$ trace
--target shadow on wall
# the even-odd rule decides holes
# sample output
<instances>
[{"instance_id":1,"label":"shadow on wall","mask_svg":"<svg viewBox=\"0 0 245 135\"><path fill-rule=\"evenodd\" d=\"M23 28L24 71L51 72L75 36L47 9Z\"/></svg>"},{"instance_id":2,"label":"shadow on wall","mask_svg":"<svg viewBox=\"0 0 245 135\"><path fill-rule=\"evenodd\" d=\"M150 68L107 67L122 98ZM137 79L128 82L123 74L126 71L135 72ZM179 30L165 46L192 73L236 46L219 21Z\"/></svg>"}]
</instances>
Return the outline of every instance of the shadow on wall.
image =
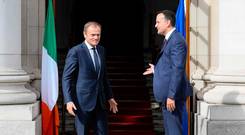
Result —
<instances>
[{"instance_id":1,"label":"shadow on wall","mask_svg":"<svg viewBox=\"0 0 245 135\"><path fill-rule=\"evenodd\" d=\"M199 68L205 72L210 68L211 62L211 56L210 58L211 50L211 38L212 38L210 34L211 30L211 26L210 24L211 20L210 11L211 13L211 8L208 2L200 0L191 0L191 12L192 10L190 17L190 28L189 30L191 38L191 49L190 47L191 52L195 52L191 54L191 61L196 67L194 68L198 69Z\"/></svg>"}]
</instances>

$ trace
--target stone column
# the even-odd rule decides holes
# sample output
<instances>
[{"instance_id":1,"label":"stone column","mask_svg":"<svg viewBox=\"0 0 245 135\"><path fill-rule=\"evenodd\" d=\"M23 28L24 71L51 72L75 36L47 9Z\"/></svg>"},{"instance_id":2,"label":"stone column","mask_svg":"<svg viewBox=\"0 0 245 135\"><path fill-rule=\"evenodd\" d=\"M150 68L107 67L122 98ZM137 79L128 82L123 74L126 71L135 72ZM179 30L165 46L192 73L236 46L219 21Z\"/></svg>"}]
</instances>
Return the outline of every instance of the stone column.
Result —
<instances>
[{"instance_id":1,"label":"stone column","mask_svg":"<svg viewBox=\"0 0 245 135\"><path fill-rule=\"evenodd\" d=\"M0 0L0 134L7 135L41 135L41 122L40 107L39 103L40 93L34 89L29 83L35 78L34 74L26 72L23 68L24 62L22 62L26 60L27 53L23 50L25 50L28 39L26 37L27 29L25 20L27 16L27 0Z\"/></svg>"},{"instance_id":2,"label":"stone column","mask_svg":"<svg viewBox=\"0 0 245 135\"><path fill-rule=\"evenodd\" d=\"M197 47L201 44L197 40L195 49L199 51L194 55L196 70L192 77L193 80L197 86L195 86L197 95L197 111L195 117L195 135L245 135L245 59L245 24L245 9L243 5L245 5L245 1L241 0L206 0L201 2L197 0L196 7L196 30L199 34L196 39L203 37L202 41L206 41L205 44L206 49L201 49ZM205 27L200 27L200 20L206 23ZM208 67L206 71L205 68L200 68L203 63L203 67ZM200 55L201 51L203 50L204 55ZM199 55L204 59L198 59ZM205 31L198 31L202 28Z\"/></svg>"}]
</instances>

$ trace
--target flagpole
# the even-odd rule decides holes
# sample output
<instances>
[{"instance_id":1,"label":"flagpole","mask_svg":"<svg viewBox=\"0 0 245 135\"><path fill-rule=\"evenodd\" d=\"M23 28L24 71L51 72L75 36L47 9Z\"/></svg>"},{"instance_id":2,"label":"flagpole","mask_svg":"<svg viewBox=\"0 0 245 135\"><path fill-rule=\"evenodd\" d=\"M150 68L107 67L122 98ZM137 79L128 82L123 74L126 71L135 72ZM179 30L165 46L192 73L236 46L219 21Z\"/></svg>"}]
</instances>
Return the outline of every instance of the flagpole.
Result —
<instances>
[{"instance_id":1,"label":"flagpole","mask_svg":"<svg viewBox=\"0 0 245 135\"><path fill-rule=\"evenodd\" d=\"M190 76L189 77L190 73L190 58L189 55L190 57L189 51L190 53L190 37L189 28L190 22L189 24L190 16L189 18L190 10L189 12L190 8L190 0L186 0L186 40L188 47L187 62L186 66L187 64L187 71L186 71L189 78Z\"/></svg>"},{"instance_id":2,"label":"flagpole","mask_svg":"<svg viewBox=\"0 0 245 135\"><path fill-rule=\"evenodd\" d=\"M186 5L186 40L188 47L187 56L186 71L187 74L189 79L190 79L190 34L189 30L190 22L189 23L190 17L190 0L184 0L186 1L185 5L186 3L185 7ZM187 99L187 105L188 121L188 135L192 134L191 133L191 127L190 129L191 123L191 108L190 110L191 104L191 100L189 96Z\"/></svg>"}]
</instances>

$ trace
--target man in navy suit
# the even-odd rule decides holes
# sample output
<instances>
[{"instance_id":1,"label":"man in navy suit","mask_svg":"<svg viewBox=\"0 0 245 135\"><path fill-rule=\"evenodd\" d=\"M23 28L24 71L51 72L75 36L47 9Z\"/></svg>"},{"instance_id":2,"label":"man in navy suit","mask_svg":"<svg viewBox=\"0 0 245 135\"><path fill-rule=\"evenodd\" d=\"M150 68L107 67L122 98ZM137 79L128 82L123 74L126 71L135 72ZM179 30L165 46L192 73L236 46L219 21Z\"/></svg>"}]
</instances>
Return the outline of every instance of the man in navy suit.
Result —
<instances>
[{"instance_id":1,"label":"man in navy suit","mask_svg":"<svg viewBox=\"0 0 245 135\"><path fill-rule=\"evenodd\" d=\"M62 80L64 100L67 110L71 115L75 116L75 124L76 130L78 135L87 135L89 130L90 125L92 127L96 135L108 135L108 124L106 106L106 101L110 102L109 103L110 109L114 114L118 111L116 102L113 97L112 91L109 84L106 74L106 67L104 49L102 46L98 45L100 40L101 34L101 25L96 22L89 22L84 25L84 29L83 33L85 40L83 43L77 45L70 49L67 55L66 61L63 73L63 80ZM75 90L71 87L74 81L76 82ZM77 74L75 80L74 79L74 73Z\"/></svg>"},{"instance_id":2,"label":"man in navy suit","mask_svg":"<svg viewBox=\"0 0 245 135\"><path fill-rule=\"evenodd\" d=\"M187 115L186 110L186 104L185 104L187 96L191 96L192 90L188 81L185 70L186 62L187 50L187 46L184 37L179 33L175 29L175 14L171 11L165 10L157 13L155 26L159 35L163 35L165 38L160 52L157 58L155 65L149 64L150 67L143 73L143 75L154 74L153 79L153 90L156 101L160 103L162 108L163 118L165 131L165 135L182 135L182 120L183 114Z\"/></svg>"}]
</instances>

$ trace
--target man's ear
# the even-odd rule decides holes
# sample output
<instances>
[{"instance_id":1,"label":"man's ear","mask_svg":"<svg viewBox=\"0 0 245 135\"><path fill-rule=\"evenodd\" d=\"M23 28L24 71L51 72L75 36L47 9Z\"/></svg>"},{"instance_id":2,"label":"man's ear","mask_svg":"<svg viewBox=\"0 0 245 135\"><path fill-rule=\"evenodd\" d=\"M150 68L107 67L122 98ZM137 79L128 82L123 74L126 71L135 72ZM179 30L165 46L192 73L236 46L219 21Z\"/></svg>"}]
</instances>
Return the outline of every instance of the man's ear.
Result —
<instances>
[{"instance_id":1,"label":"man's ear","mask_svg":"<svg viewBox=\"0 0 245 135\"><path fill-rule=\"evenodd\" d=\"M171 22L172 21L168 20L167 21L168 26L171 26Z\"/></svg>"}]
</instances>

